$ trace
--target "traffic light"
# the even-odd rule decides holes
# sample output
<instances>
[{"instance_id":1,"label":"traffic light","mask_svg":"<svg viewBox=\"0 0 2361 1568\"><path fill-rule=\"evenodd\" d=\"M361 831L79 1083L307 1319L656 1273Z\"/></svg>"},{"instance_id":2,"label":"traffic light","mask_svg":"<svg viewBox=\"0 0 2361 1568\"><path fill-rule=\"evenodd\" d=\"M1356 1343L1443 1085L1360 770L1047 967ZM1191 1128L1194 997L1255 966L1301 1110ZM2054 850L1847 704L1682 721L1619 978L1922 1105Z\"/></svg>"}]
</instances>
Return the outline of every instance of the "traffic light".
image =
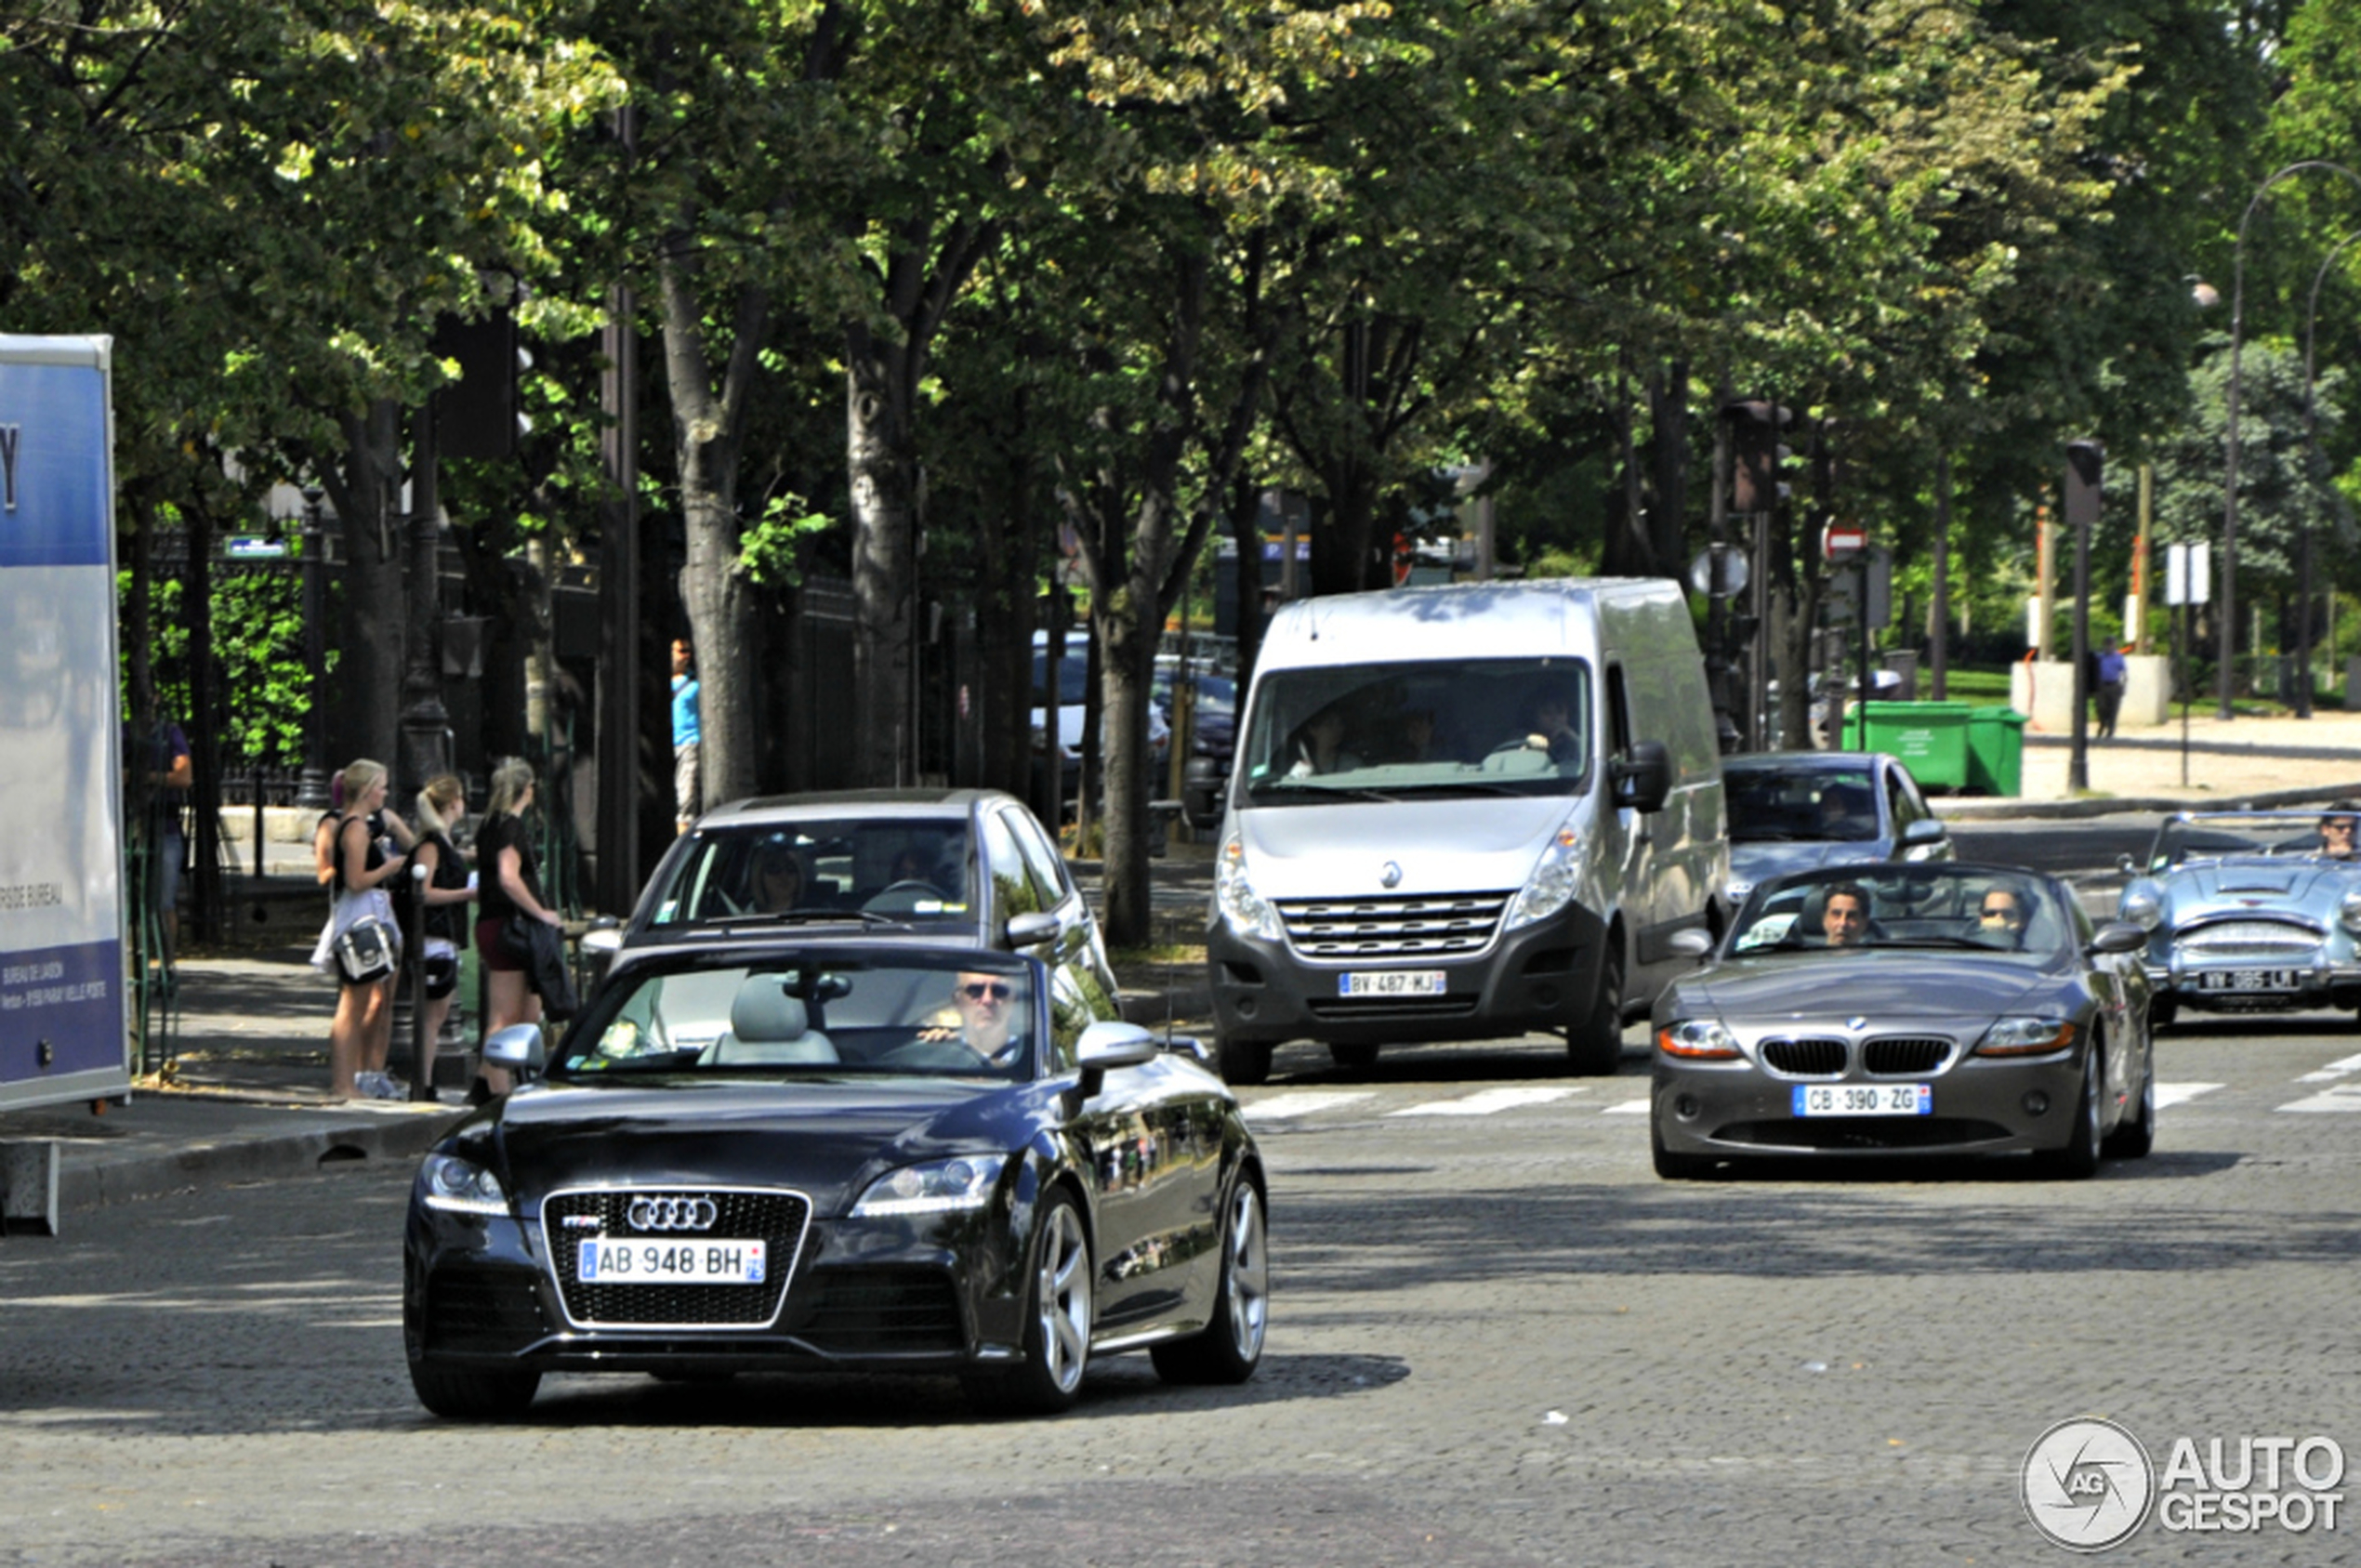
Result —
<instances>
[{"instance_id":1,"label":"traffic light","mask_svg":"<svg viewBox=\"0 0 2361 1568\"><path fill-rule=\"evenodd\" d=\"M1836 451L1836 436L1839 421L1833 417L1824 417L1814 422L1812 457L1813 491L1815 503L1824 510L1833 510L1841 476Z\"/></svg>"},{"instance_id":2,"label":"traffic light","mask_svg":"<svg viewBox=\"0 0 2361 1568\"><path fill-rule=\"evenodd\" d=\"M1720 415L1730 425L1733 482L1732 510L1743 515L1774 510L1781 494L1780 468L1787 450L1780 444L1779 435L1791 420L1790 410L1763 401L1740 401L1724 404Z\"/></svg>"},{"instance_id":3,"label":"traffic light","mask_svg":"<svg viewBox=\"0 0 2361 1568\"><path fill-rule=\"evenodd\" d=\"M446 314L438 320L432 344L435 355L458 362L462 379L436 392L437 444L442 456L503 458L515 453L520 428L517 385L521 361L513 316L505 307L475 321Z\"/></svg>"},{"instance_id":4,"label":"traffic light","mask_svg":"<svg viewBox=\"0 0 2361 1568\"><path fill-rule=\"evenodd\" d=\"M2104 446L2096 441L2081 440L2067 443L2067 472L2064 494L2064 520L2070 528L2086 529L2100 521Z\"/></svg>"}]
</instances>

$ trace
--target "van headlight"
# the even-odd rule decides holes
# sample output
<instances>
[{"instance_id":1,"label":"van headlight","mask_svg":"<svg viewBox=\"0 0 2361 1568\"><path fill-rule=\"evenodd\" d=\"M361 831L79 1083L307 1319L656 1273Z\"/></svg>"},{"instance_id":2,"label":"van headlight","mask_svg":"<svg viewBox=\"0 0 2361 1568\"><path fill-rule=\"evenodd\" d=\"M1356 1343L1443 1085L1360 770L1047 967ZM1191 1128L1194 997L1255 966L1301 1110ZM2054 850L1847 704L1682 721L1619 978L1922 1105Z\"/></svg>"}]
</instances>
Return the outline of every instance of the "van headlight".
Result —
<instances>
[{"instance_id":1,"label":"van headlight","mask_svg":"<svg viewBox=\"0 0 2361 1568\"><path fill-rule=\"evenodd\" d=\"M1557 915L1574 902L1578 892L1581 875L1580 837L1570 821L1556 829L1526 883L1511 902L1504 921L1504 929L1514 930Z\"/></svg>"},{"instance_id":2,"label":"van headlight","mask_svg":"<svg viewBox=\"0 0 2361 1568\"><path fill-rule=\"evenodd\" d=\"M1233 930L1241 936L1273 942L1283 940L1282 924L1275 909L1253 889L1246 876L1242 840L1234 835L1225 842L1216 862L1215 889L1217 905Z\"/></svg>"}]
</instances>

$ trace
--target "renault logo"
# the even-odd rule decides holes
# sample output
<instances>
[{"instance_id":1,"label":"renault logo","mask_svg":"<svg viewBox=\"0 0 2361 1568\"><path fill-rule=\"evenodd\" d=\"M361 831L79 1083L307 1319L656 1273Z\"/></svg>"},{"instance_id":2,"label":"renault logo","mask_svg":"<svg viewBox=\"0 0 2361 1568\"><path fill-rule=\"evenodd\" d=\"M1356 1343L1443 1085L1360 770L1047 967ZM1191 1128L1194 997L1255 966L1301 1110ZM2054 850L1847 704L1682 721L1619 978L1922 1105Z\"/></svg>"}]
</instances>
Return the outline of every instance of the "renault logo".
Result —
<instances>
[{"instance_id":1,"label":"renault logo","mask_svg":"<svg viewBox=\"0 0 2361 1568\"><path fill-rule=\"evenodd\" d=\"M627 1210L627 1226L636 1231L709 1231L718 1219L718 1207L709 1198L688 1196L635 1197Z\"/></svg>"},{"instance_id":2,"label":"renault logo","mask_svg":"<svg viewBox=\"0 0 2361 1568\"><path fill-rule=\"evenodd\" d=\"M1403 870L1396 862L1389 861L1381 866L1380 876L1381 885L1389 889L1398 887L1403 878Z\"/></svg>"}]
</instances>

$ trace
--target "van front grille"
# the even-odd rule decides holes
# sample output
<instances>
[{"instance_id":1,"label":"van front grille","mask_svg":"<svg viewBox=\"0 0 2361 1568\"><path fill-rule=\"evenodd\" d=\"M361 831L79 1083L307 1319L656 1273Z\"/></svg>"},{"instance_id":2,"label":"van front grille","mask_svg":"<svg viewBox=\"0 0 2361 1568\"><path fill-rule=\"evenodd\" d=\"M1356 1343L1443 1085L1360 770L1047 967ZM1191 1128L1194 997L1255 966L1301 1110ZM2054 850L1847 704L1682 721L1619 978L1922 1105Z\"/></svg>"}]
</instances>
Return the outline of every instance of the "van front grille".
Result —
<instances>
[{"instance_id":1,"label":"van front grille","mask_svg":"<svg viewBox=\"0 0 2361 1568\"><path fill-rule=\"evenodd\" d=\"M1448 895L1384 896L1352 900L1274 900L1294 950L1307 958L1338 960L1451 956L1476 953L1490 943L1511 895L1506 891Z\"/></svg>"}]
</instances>

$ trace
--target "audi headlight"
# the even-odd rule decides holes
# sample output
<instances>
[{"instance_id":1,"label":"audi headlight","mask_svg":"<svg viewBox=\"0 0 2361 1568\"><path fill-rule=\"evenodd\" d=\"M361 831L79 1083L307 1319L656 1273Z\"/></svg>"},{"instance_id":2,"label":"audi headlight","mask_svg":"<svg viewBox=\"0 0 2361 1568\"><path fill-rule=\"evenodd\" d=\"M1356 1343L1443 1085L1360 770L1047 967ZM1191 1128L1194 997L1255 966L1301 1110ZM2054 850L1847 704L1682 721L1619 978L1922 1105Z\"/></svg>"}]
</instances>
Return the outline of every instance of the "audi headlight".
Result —
<instances>
[{"instance_id":1,"label":"audi headlight","mask_svg":"<svg viewBox=\"0 0 2361 1568\"><path fill-rule=\"evenodd\" d=\"M2340 904L2339 924L2351 934L2361 935L2361 889L2345 894Z\"/></svg>"},{"instance_id":2,"label":"audi headlight","mask_svg":"<svg viewBox=\"0 0 2361 1568\"><path fill-rule=\"evenodd\" d=\"M2128 889L2122 898L2119 908L2119 918L2153 931L2161 920L2161 903L2153 891L2143 889ZM2348 909L2353 907L2348 901Z\"/></svg>"},{"instance_id":3,"label":"audi headlight","mask_svg":"<svg viewBox=\"0 0 2361 1568\"><path fill-rule=\"evenodd\" d=\"M1658 1049L1668 1055L1688 1061L1734 1061L1740 1058L1734 1036L1719 1020L1688 1020L1674 1022L1656 1032L1655 1042Z\"/></svg>"},{"instance_id":4,"label":"audi headlight","mask_svg":"<svg viewBox=\"0 0 2361 1568\"><path fill-rule=\"evenodd\" d=\"M504 1216L508 1212L504 1189L493 1172L454 1154L429 1154L422 1165L418 1179L427 1206L443 1211Z\"/></svg>"},{"instance_id":5,"label":"audi headlight","mask_svg":"<svg viewBox=\"0 0 2361 1568\"><path fill-rule=\"evenodd\" d=\"M1510 903L1503 927L1510 931L1557 915L1575 900L1579 890L1581 873L1580 837L1570 820L1556 829L1526 883Z\"/></svg>"},{"instance_id":6,"label":"audi headlight","mask_svg":"<svg viewBox=\"0 0 2361 1568\"><path fill-rule=\"evenodd\" d=\"M1978 1056L2026 1056L2045 1054L2064 1050L2073 1045L2076 1031L2072 1022L2050 1017L2020 1017L1999 1019L1973 1049Z\"/></svg>"},{"instance_id":7,"label":"audi headlight","mask_svg":"<svg viewBox=\"0 0 2361 1568\"><path fill-rule=\"evenodd\" d=\"M1252 888L1246 872L1243 841L1234 835L1225 842L1216 864L1215 876L1216 902L1226 922L1241 936L1274 942L1283 940L1282 924L1275 909Z\"/></svg>"},{"instance_id":8,"label":"audi headlight","mask_svg":"<svg viewBox=\"0 0 2361 1568\"><path fill-rule=\"evenodd\" d=\"M900 1167L873 1182L851 1209L851 1218L862 1219L951 1212L982 1208L988 1201L1006 1165L1008 1155L969 1155Z\"/></svg>"}]
</instances>

